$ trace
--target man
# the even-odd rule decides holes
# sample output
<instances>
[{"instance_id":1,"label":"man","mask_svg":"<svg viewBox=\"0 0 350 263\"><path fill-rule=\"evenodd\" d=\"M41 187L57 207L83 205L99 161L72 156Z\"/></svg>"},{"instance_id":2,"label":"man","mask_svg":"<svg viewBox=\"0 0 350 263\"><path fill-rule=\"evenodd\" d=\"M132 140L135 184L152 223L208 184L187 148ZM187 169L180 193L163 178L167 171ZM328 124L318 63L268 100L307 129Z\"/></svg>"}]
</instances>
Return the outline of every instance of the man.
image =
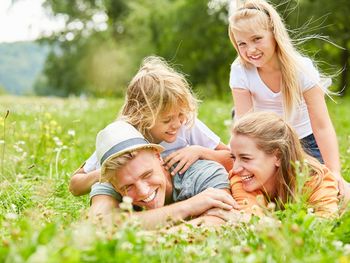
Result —
<instances>
[{"instance_id":1,"label":"man","mask_svg":"<svg viewBox=\"0 0 350 263\"><path fill-rule=\"evenodd\" d=\"M227 173L223 166L215 162L206 160L197 160L185 173L171 176L170 172L163 167L160 153L164 150L162 146L150 143L131 125L123 121L116 121L98 133L96 141L96 153L101 165L101 183L93 186L90 194L91 202L90 215L95 216L100 215L105 216L118 208L123 196L131 196L133 205L146 210L134 213L144 227L149 229L168 224L170 219L174 222L190 219L188 222L194 225L200 224L213 225L224 222L220 217L201 214L212 208L231 210L237 206L229 191L229 182Z\"/></svg>"}]
</instances>

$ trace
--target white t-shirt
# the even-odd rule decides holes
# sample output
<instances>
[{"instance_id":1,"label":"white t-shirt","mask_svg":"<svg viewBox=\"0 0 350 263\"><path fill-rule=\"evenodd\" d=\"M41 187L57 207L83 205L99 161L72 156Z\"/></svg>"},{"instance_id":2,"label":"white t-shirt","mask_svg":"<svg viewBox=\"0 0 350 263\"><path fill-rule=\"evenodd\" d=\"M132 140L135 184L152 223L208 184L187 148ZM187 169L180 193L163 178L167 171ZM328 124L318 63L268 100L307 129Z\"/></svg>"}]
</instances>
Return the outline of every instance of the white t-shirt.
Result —
<instances>
[{"instance_id":1,"label":"white t-shirt","mask_svg":"<svg viewBox=\"0 0 350 263\"><path fill-rule=\"evenodd\" d=\"M196 118L193 127L188 127L183 124L178 133L176 140L172 143L161 142L160 144L166 149L160 154L163 158L175 151L191 145L199 145L207 148L214 149L218 146L220 142L220 138L213 132L202 122ZM100 169L100 164L97 160L96 151L88 158L83 167L85 173Z\"/></svg>"},{"instance_id":2,"label":"white t-shirt","mask_svg":"<svg viewBox=\"0 0 350 263\"><path fill-rule=\"evenodd\" d=\"M276 113L281 116L284 115L282 91L275 93L265 85L259 75L256 67L246 68L238 62L236 62L231 65L230 80L230 89L237 88L249 90L252 96L253 105L254 111L271 111ZM320 77L318 72L309 58L304 57L300 57L299 79L301 87L303 93L317 85L320 85ZM303 98L302 102L294 112L291 118L288 122L293 126L300 138L304 138L312 133L312 129L306 104ZM322 88L327 88L330 84L328 81Z\"/></svg>"}]
</instances>

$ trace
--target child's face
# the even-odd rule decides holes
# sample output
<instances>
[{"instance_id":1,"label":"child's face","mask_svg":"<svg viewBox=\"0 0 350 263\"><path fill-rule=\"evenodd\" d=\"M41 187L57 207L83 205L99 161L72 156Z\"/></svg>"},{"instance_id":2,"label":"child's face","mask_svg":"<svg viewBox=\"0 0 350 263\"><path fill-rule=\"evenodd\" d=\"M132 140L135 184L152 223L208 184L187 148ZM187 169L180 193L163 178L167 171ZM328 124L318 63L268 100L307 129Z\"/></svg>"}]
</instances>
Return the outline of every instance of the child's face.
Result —
<instances>
[{"instance_id":1,"label":"child's face","mask_svg":"<svg viewBox=\"0 0 350 263\"><path fill-rule=\"evenodd\" d=\"M133 204L148 209L152 209L164 206L166 197L167 187L166 177L158 155L154 151L144 150L139 152L134 158L118 170L111 180L112 184L118 192L124 196L130 196L133 200Z\"/></svg>"},{"instance_id":2,"label":"child's face","mask_svg":"<svg viewBox=\"0 0 350 263\"><path fill-rule=\"evenodd\" d=\"M163 141L170 143L174 142L176 140L178 132L180 128L185 120L185 117L183 113L179 110L175 110L173 111L160 114L156 120L156 122L154 126L150 129L150 133L152 137L152 143L159 143Z\"/></svg>"},{"instance_id":3,"label":"child's face","mask_svg":"<svg viewBox=\"0 0 350 263\"><path fill-rule=\"evenodd\" d=\"M244 135L233 135L230 142L232 156L234 160L233 171L234 175L238 175L242 180L243 187L245 191L250 192L257 190L263 190L272 196L275 192L276 188L276 173L277 169L280 164L279 159L274 154L270 155L267 154L263 151L257 148L257 146L254 140Z\"/></svg>"},{"instance_id":4,"label":"child's face","mask_svg":"<svg viewBox=\"0 0 350 263\"><path fill-rule=\"evenodd\" d=\"M242 58L256 67L273 66L278 66L277 54L275 53L276 47L276 42L273 34L270 30L258 29L254 32L250 32L234 31L234 37L238 46L238 50Z\"/></svg>"}]
</instances>

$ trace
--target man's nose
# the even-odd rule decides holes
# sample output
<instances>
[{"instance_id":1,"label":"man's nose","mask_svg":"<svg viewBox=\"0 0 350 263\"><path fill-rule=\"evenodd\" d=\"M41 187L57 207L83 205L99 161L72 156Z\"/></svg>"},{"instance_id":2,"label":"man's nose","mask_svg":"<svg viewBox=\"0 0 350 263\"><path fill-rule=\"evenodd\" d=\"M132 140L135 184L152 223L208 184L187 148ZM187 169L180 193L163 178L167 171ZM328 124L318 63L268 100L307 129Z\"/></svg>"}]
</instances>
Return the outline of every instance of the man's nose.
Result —
<instances>
[{"instance_id":1,"label":"man's nose","mask_svg":"<svg viewBox=\"0 0 350 263\"><path fill-rule=\"evenodd\" d=\"M149 187L147 183L143 182L138 182L136 185L137 193L139 197L144 198L148 197L149 191Z\"/></svg>"}]
</instances>

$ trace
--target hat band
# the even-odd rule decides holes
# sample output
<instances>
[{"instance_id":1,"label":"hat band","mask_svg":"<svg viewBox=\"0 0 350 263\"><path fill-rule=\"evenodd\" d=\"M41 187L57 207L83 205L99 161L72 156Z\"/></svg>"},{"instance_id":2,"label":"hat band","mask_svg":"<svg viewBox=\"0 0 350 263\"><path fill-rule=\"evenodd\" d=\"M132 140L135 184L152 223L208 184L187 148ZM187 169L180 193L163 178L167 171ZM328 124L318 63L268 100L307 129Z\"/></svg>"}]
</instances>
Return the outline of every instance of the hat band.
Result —
<instances>
[{"instance_id":1,"label":"hat band","mask_svg":"<svg viewBox=\"0 0 350 263\"><path fill-rule=\"evenodd\" d=\"M101 166L105 160L110 156L116 153L134 145L143 144L149 144L149 143L146 139L140 138L133 138L121 142L115 145L104 154L100 161Z\"/></svg>"}]
</instances>

